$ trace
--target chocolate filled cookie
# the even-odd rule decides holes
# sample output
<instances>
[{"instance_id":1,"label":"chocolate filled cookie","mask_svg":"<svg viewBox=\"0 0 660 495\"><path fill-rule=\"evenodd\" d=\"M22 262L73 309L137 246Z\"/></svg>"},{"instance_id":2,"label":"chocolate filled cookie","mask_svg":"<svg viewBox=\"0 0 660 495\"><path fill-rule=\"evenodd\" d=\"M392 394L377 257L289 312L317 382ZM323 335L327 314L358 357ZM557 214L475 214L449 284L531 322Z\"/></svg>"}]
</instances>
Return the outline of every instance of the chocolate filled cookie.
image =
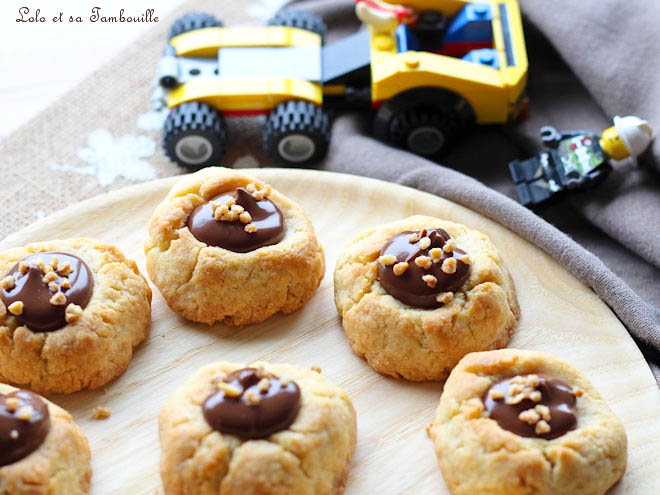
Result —
<instances>
[{"instance_id":1,"label":"chocolate filled cookie","mask_svg":"<svg viewBox=\"0 0 660 495\"><path fill-rule=\"evenodd\" d=\"M80 495L88 493L91 478L90 453L87 440L77 427L68 413L35 393L0 384L0 492L4 495L29 495L38 494L61 495Z\"/></svg>"},{"instance_id":2,"label":"chocolate filled cookie","mask_svg":"<svg viewBox=\"0 0 660 495\"><path fill-rule=\"evenodd\" d=\"M343 391L330 383L317 372L290 365L274 365L258 362L248 366L225 363L209 365L196 372L181 389L175 392L159 413L159 427L162 451L161 474L165 495L192 493L199 495L246 495L250 494L333 495L342 492L356 440L356 418L352 404Z\"/></svg>"},{"instance_id":3,"label":"chocolate filled cookie","mask_svg":"<svg viewBox=\"0 0 660 495\"><path fill-rule=\"evenodd\" d=\"M341 253L335 269L335 302L352 349L379 372L416 381L445 379L455 364L468 352L498 348L506 345L519 316L519 308L512 280L493 244L484 234L455 223L428 216L414 216L360 234Z\"/></svg>"},{"instance_id":4,"label":"chocolate filled cookie","mask_svg":"<svg viewBox=\"0 0 660 495\"><path fill-rule=\"evenodd\" d=\"M149 223L149 237L145 246L149 276L162 293L170 308L190 320L210 324L220 321L232 325L243 325L262 321L278 312L289 313L304 305L311 297L323 278L325 267L323 250L314 233L313 226L302 209L286 197L257 179L231 169L207 168L181 179L155 211Z\"/></svg>"},{"instance_id":5,"label":"chocolate filled cookie","mask_svg":"<svg viewBox=\"0 0 660 495\"><path fill-rule=\"evenodd\" d=\"M429 430L445 480L453 495L489 495L495 493L518 495L603 495L624 474L627 458L627 442L624 428L588 380L575 368L553 356L538 352L507 349L472 353L462 359L448 378L433 422Z\"/></svg>"},{"instance_id":6,"label":"chocolate filled cookie","mask_svg":"<svg viewBox=\"0 0 660 495\"><path fill-rule=\"evenodd\" d=\"M133 261L127 259L114 247L94 240L81 238L37 243L0 253L0 379L43 393L70 393L81 389L99 387L121 374L130 361L133 350L147 335L150 319L151 291Z\"/></svg>"}]
</instances>

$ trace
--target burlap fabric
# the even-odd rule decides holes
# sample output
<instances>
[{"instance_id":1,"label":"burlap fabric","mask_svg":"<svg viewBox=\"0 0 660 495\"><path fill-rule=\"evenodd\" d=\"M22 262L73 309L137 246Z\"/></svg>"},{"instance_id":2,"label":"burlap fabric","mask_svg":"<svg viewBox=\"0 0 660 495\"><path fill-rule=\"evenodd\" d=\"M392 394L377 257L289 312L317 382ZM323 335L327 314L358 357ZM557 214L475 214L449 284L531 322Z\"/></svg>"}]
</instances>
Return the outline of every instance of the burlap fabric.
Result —
<instances>
[{"instance_id":1,"label":"burlap fabric","mask_svg":"<svg viewBox=\"0 0 660 495\"><path fill-rule=\"evenodd\" d=\"M657 174L651 171L660 154L659 140L640 166L627 165L617 169L599 189L548 209L542 220L510 199L515 193L505 168L508 160L538 151L538 127L550 123L561 129L588 128L599 131L608 126L612 114L638 113L660 130L660 59L655 43L659 34L660 14L652 0L625 3L595 0L542 2L523 0L530 63L529 95L532 102L531 119L517 126L480 128L439 165L386 146L369 137L369 117L349 114L337 118L330 155L321 168L370 176L417 187L465 205L496 220L543 248L594 290L611 306L653 362L660 353L660 332L657 318L660 302L660 198ZM183 172L164 158L158 144L152 157L150 147L161 138L158 130L147 130L147 123L158 119L149 114L152 78L172 19L186 11L201 10L214 13L229 25L262 22L248 15L251 3L228 0L192 0L158 23L141 39L0 144L0 160L5 201L0 222L0 233L3 237L45 215L83 199L153 177L164 177ZM224 165L254 166L268 162L261 150L261 129L259 119L230 120L230 146ZM296 8L307 8L322 14L331 28L331 39L357 29L352 0L307 0L294 3ZM107 171L105 160L115 160Z\"/></svg>"}]
</instances>

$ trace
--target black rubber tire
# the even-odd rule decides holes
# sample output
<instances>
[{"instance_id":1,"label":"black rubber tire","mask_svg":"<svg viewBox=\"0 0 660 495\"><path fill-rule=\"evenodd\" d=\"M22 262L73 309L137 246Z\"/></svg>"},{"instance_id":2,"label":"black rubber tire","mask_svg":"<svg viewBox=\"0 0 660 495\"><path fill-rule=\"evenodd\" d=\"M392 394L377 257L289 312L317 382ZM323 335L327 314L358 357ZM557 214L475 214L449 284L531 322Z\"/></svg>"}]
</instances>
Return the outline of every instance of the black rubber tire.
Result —
<instances>
[{"instance_id":1,"label":"black rubber tire","mask_svg":"<svg viewBox=\"0 0 660 495\"><path fill-rule=\"evenodd\" d=\"M414 153L433 159L443 155L452 148L455 143L473 127L475 120L474 112L466 101L457 95L448 91L434 88L420 88L397 96L383 105L377 113L374 123L374 134L380 139L392 145L406 149ZM412 145L411 139L416 131L422 134L422 129L435 129L437 134L442 141L435 147L428 145L425 151Z\"/></svg>"},{"instance_id":2,"label":"black rubber tire","mask_svg":"<svg viewBox=\"0 0 660 495\"><path fill-rule=\"evenodd\" d=\"M289 167L304 167L316 164L326 156L331 138L331 120L329 114L322 108L306 101L287 101L274 108L270 113L267 120L263 143L266 152L276 164ZM282 154L286 137L288 142L300 136L304 143L313 143L313 149L307 157L304 153L301 159L294 160L287 156Z\"/></svg>"},{"instance_id":3,"label":"black rubber tire","mask_svg":"<svg viewBox=\"0 0 660 495\"><path fill-rule=\"evenodd\" d=\"M182 104L172 109L166 119L163 127L162 144L165 155L180 166L190 170L195 170L219 164L224 156L226 149L227 134L224 120L221 114L207 104L195 102ZM206 141L211 150L210 156L199 163L191 163L177 152L177 144L185 137L196 136Z\"/></svg>"},{"instance_id":4,"label":"black rubber tire","mask_svg":"<svg viewBox=\"0 0 660 495\"><path fill-rule=\"evenodd\" d=\"M327 32L327 27L323 20L318 16L312 13L304 11L289 10L285 10L279 12L266 23L270 26L281 26L299 28L313 32L321 36L322 42L324 42Z\"/></svg>"},{"instance_id":5,"label":"black rubber tire","mask_svg":"<svg viewBox=\"0 0 660 495\"><path fill-rule=\"evenodd\" d=\"M187 32L199 29L213 27L223 27L223 23L214 16L210 14L201 12L192 12L184 15L175 20L170 28L168 39L172 39L174 37Z\"/></svg>"}]
</instances>

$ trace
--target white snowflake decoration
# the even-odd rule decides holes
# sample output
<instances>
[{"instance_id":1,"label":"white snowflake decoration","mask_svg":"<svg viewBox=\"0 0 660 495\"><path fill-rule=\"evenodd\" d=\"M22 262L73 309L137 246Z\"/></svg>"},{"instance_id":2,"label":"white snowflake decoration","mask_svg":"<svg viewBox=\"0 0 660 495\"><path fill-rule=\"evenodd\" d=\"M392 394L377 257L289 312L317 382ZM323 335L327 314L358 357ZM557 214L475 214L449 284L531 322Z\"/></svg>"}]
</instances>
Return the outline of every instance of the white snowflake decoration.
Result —
<instances>
[{"instance_id":1,"label":"white snowflake decoration","mask_svg":"<svg viewBox=\"0 0 660 495\"><path fill-rule=\"evenodd\" d=\"M140 136L126 135L115 138L106 129L97 129L88 134L88 148L78 149L76 155L89 166L84 167L75 167L57 164L52 165L53 170L64 171L84 175L95 176L102 187L106 187L112 184L119 177L134 181L144 181L156 179L156 171L152 165L141 159L154 155L156 148L154 140L146 136Z\"/></svg>"}]
</instances>

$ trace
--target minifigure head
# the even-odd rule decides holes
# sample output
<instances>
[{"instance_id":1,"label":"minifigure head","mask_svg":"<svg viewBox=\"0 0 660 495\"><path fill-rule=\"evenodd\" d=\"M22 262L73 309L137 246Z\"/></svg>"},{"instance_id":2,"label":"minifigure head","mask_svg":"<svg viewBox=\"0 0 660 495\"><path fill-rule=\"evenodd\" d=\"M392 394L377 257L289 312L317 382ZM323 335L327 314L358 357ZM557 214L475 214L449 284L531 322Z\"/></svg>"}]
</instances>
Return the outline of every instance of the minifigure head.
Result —
<instances>
[{"instance_id":1,"label":"minifigure head","mask_svg":"<svg viewBox=\"0 0 660 495\"><path fill-rule=\"evenodd\" d=\"M652 138L653 131L649 124L645 121L635 116L630 116L622 117L616 116L614 119L614 126L610 127L604 131L600 139L599 143L603 151L610 157L615 160L621 160L630 156L637 157L646 150Z\"/></svg>"}]
</instances>

